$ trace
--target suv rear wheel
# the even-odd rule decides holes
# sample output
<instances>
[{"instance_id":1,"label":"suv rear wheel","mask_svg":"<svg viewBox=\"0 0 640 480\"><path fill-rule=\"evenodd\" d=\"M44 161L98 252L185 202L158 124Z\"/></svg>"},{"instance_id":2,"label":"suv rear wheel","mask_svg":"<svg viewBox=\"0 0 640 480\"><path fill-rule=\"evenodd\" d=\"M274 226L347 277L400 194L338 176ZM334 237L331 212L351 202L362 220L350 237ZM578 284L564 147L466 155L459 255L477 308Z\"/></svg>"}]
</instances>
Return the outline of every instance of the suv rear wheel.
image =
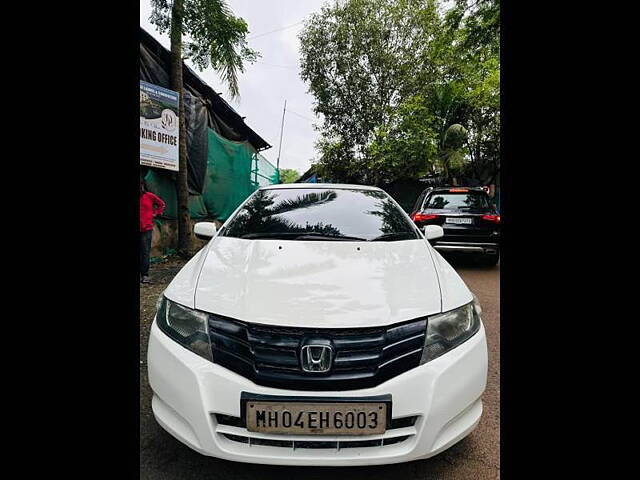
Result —
<instances>
[{"instance_id":1,"label":"suv rear wheel","mask_svg":"<svg viewBox=\"0 0 640 480\"><path fill-rule=\"evenodd\" d=\"M495 266L498 262L500 257L499 252L498 253L492 254L486 254L479 256L478 261L478 263L482 266L490 267Z\"/></svg>"}]
</instances>

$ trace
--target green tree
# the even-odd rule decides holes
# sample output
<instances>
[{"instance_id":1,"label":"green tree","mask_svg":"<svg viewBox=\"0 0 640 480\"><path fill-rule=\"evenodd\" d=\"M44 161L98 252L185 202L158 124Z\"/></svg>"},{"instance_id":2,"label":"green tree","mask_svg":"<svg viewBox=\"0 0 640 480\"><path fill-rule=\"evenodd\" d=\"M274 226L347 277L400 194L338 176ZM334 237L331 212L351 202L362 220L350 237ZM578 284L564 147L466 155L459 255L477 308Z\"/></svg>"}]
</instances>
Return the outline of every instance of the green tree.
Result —
<instances>
[{"instance_id":1,"label":"green tree","mask_svg":"<svg viewBox=\"0 0 640 480\"><path fill-rule=\"evenodd\" d=\"M483 183L492 183L500 169L500 65L499 58L500 12L500 0L455 0L453 7L444 14L444 28L441 36L443 42L449 42L448 56L449 74L464 88L457 94L457 102L462 114L456 121L464 125L468 132L466 144L464 151L466 162L456 170L474 177Z\"/></svg>"},{"instance_id":2,"label":"green tree","mask_svg":"<svg viewBox=\"0 0 640 480\"><path fill-rule=\"evenodd\" d=\"M462 149L467 142L468 138L468 131L461 125L457 124L453 124L445 131L440 148L440 163L444 172L445 178L451 178L451 171L460 168L462 161Z\"/></svg>"},{"instance_id":3,"label":"green tree","mask_svg":"<svg viewBox=\"0 0 640 480\"><path fill-rule=\"evenodd\" d=\"M210 66L219 73L234 99L239 96L238 73L244 71L244 62L256 60L258 53L247 47L246 38L248 31L247 23L241 18L234 16L224 0L151 0L152 10L150 21L157 26L159 33L170 32L171 48L171 88L180 94L179 114L180 133L179 138L179 168L177 180L178 226L178 253L183 256L188 256L191 246L188 184L187 179L187 140L184 109L184 93L182 71L183 58L190 58L198 69L203 70ZM190 39L183 44L183 35Z\"/></svg>"},{"instance_id":4,"label":"green tree","mask_svg":"<svg viewBox=\"0 0 640 480\"><path fill-rule=\"evenodd\" d=\"M281 168L280 171L280 178L282 183L294 183L299 179L301 175L300 174L297 170L293 169L287 169Z\"/></svg>"},{"instance_id":5,"label":"green tree","mask_svg":"<svg viewBox=\"0 0 640 480\"><path fill-rule=\"evenodd\" d=\"M402 102L394 112L390 121L386 124L376 128L374 138L367 151L369 168L374 172L374 184L387 183L399 178L408 178L420 176L434 170L435 166L433 161L436 157L439 146L439 135L435 120L422 95L415 95Z\"/></svg>"},{"instance_id":6,"label":"green tree","mask_svg":"<svg viewBox=\"0 0 640 480\"><path fill-rule=\"evenodd\" d=\"M459 29L464 22L465 35L462 43L462 47L468 50L477 50L489 47L493 53L498 53L499 49L500 19L500 0L455 0L454 6L447 13L447 22L450 28Z\"/></svg>"},{"instance_id":7,"label":"green tree","mask_svg":"<svg viewBox=\"0 0 640 480\"><path fill-rule=\"evenodd\" d=\"M430 171L450 176L457 172L470 171L478 178L492 176L499 170L499 2L495 0L457 0L452 4L430 0L348 0L325 7L309 21L301 35L302 75L315 99L314 109L322 116L321 135L316 145L320 158L315 167L319 174L334 181L380 184L403 178L416 178ZM445 137L454 124L463 141L453 148Z\"/></svg>"},{"instance_id":8,"label":"green tree","mask_svg":"<svg viewBox=\"0 0 640 480\"><path fill-rule=\"evenodd\" d=\"M315 111L323 116L321 130L323 135L317 147L329 171L333 168L326 159L339 158L349 164L339 168L348 176L355 177L360 181L376 182L376 175L372 171L367 150L378 128L384 131L392 120L394 110L406 95L406 78L420 68L416 63L416 57L423 58L420 53L429 47L432 37L438 28L437 2L433 0L350 0L324 6L319 13L312 15L301 34L301 74L315 98Z\"/></svg>"}]
</instances>

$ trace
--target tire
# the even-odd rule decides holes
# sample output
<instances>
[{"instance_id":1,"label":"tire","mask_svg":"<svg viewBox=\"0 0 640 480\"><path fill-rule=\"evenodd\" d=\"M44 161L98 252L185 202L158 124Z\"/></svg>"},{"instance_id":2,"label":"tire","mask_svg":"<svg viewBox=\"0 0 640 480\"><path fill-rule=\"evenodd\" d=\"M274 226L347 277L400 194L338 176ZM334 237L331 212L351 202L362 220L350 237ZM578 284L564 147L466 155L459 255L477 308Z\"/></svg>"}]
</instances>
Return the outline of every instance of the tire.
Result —
<instances>
[{"instance_id":1,"label":"tire","mask_svg":"<svg viewBox=\"0 0 640 480\"><path fill-rule=\"evenodd\" d=\"M479 260L480 265L487 267L491 267L496 266L498 262L500 257L499 253L495 254L488 254L482 255L480 259Z\"/></svg>"}]
</instances>

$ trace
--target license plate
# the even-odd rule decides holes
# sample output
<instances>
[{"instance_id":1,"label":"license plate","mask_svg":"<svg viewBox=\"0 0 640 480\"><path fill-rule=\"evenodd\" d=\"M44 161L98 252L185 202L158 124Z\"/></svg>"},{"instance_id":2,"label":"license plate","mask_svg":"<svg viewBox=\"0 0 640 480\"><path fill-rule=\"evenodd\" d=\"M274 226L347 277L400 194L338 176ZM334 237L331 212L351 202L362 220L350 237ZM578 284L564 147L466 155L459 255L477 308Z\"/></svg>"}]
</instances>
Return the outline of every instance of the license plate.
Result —
<instances>
[{"instance_id":1,"label":"license plate","mask_svg":"<svg viewBox=\"0 0 640 480\"><path fill-rule=\"evenodd\" d=\"M381 434L385 432L387 423L387 404L383 402L351 403L327 403L273 402L253 401L249 400L246 404L246 422L247 430L253 432L301 435L306 434L329 435L364 435Z\"/></svg>"},{"instance_id":2,"label":"license plate","mask_svg":"<svg viewBox=\"0 0 640 480\"><path fill-rule=\"evenodd\" d=\"M447 223L454 224L472 224L472 219L470 218L454 218L448 217L450 218L446 218L445 222Z\"/></svg>"}]
</instances>

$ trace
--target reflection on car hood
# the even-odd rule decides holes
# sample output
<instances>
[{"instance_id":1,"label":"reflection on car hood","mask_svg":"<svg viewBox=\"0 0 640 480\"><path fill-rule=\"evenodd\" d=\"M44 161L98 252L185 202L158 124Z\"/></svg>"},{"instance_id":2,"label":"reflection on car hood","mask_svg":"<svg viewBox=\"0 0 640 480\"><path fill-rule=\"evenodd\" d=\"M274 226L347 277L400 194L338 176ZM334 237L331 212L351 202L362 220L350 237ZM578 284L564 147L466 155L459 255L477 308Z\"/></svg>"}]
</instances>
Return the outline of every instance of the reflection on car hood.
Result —
<instances>
[{"instance_id":1,"label":"reflection on car hood","mask_svg":"<svg viewBox=\"0 0 640 480\"><path fill-rule=\"evenodd\" d=\"M428 247L423 240L414 240L390 242L344 242L265 240L246 240L228 237L218 237L211 242L206 257L192 265L201 265L201 269L193 268L181 271L166 291L167 297L176 300L192 298L197 309L250 322L282 326L315 327L362 327L387 325L441 312L441 295L438 279ZM195 296L186 289L195 288ZM196 283L192 280L200 272Z\"/></svg>"}]
</instances>

